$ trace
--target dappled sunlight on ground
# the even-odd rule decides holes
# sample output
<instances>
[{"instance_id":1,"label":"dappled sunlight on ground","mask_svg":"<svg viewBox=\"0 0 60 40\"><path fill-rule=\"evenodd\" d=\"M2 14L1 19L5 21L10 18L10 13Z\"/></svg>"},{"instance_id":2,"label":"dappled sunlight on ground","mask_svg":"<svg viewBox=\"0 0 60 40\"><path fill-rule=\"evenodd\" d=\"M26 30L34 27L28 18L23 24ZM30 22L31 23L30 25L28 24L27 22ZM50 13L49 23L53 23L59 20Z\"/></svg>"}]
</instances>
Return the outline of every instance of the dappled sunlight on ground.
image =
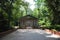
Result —
<instances>
[{"instance_id":1,"label":"dappled sunlight on ground","mask_svg":"<svg viewBox=\"0 0 60 40\"><path fill-rule=\"evenodd\" d=\"M60 36L59 36L52 34L45 37L57 38L60 38Z\"/></svg>"},{"instance_id":2,"label":"dappled sunlight on ground","mask_svg":"<svg viewBox=\"0 0 60 40\"><path fill-rule=\"evenodd\" d=\"M55 35L46 33L44 30L36 29L18 29L18 30L0 39L3 40L60 40L60 37L59 37Z\"/></svg>"}]
</instances>

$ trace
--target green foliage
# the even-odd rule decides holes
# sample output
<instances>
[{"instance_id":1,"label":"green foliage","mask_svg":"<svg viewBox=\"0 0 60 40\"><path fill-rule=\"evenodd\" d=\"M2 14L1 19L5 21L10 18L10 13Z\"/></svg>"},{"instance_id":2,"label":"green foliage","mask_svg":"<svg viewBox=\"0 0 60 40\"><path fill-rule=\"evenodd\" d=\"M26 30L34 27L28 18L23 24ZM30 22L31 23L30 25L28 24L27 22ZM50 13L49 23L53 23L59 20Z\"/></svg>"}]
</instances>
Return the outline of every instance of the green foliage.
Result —
<instances>
[{"instance_id":1,"label":"green foliage","mask_svg":"<svg viewBox=\"0 0 60 40\"><path fill-rule=\"evenodd\" d=\"M19 24L17 23L19 19L23 16L25 16L27 12L26 12L28 8L26 7L28 7L28 3L23 1L24 0L16 0L15 3L13 3L12 16L13 14L13 20L16 26L16 23Z\"/></svg>"},{"instance_id":2,"label":"green foliage","mask_svg":"<svg viewBox=\"0 0 60 40\"><path fill-rule=\"evenodd\" d=\"M39 22L38 20L39 25L43 25L50 26L51 22L51 15L53 14L49 13L49 12L45 2L45 0L35 0L36 5L36 9L34 10L35 12L34 15L39 18ZM36 10L37 11L35 11L35 10Z\"/></svg>"},{"instance_id":3,"label":"green foliage","mask_svg":"<svg viewBox=\"0 0 60 40\"><path fill-rule=\"evenodd\" d=\"M38 11L38 15L39 21L38 20L39 25L45 25L47 28L59 30L60 28L60 27L55 24L60 24L60 17L59 19L60 15L60 0L35 0L36 4L36 7ZM55 26L50 26L50 25L54 25Z\"/></svg>"},{"instance_id":4,"label":"green foliage","mask_svg":"<svg viewBox=\"0 0 60 40\"><path fill-rule=\"evenodd\" d=\"M55 25L58 24L60 24L60 17L59 19L60 15L60 0L34 0L35 2L36 8L32 11L29 7L29 3L28 2L24 2L24 0L4 0L0 1L0 3L0 29L4 29L2 28L4 27L4 28L7 27L6 30L8 27L8 30L11 26L18 25L18 22L21 17L27 15L31 15L39 19L38 23L40 24L38 25L45 25L46 27L52 29L50 28L55 29L60 28L60 26ZM54 28L53 26L52 28L53 25L51 26L49 25L53 24L54 24ZM4 26L2 27L1 26Z\"/></svg>"},{"instance_id":5,"label":"green foliage","mask_svg":"<svg viewBox=\"0 0 60 40\"><path fill-rule=\"evenodd\" d=\"M45 27L51 30L52 29L56 29L54 30L60 31L60 25L52 25Z\"/></svg>"},{"instance_id":6,"label":"green foliage","mask_svg":"<svg viewBox=\"0 0 60 40\"><path fill-rule=\"evenodd\" d=\"M60 18L59 17L60 17L60 0L47 0L45 1L47 5L48 8L50 9L48 11L51 12L53 15L52 23L54 26L56 23L57 25L60 24ZM52 11L52 12L51 11Z\"/></svg>"},{"instance_id":7,"label":"green foliage","mask_svg":"<svg viewBox=\"0 0 60 40\"><path fill-rule=\"evenodd\" d=\"M11 18L10 20L12 12L13 11L11 11L13 7L12 4L14 1L12 0L8 1L10 0L1 0L0 3L0 29L1 31L5 31L9 29L10 29L12 28L8 26L10 26L10 22Z\"/></svg>"},{"instance_id":8,"label":"green foliage","mask_svg":"<svg viewBox=\"0 0 60 40\"><path fill-rule=\"evenodd\" d=\"M1 1L0 2L0 29L1 31L4 30L2 31L10 29L12 26L17 24L18 26L18 18L19 20L21 16L22 17L24 12L25 13L27 12L25 10L27 9L28 5L28 3L23 1L24 0L3 0ZM23 7L24 9L22 9Z\"/></svg>"},{"instance_id":9,"label":"green foliage","mask_svg":"<svg viewBox=\"0 0 60 40\"><path fill-rule=\"evenodd\" d=\"M38 17L38 11L36 7L33 11L32 16L36 17L37 19Z\"/></svg>"}]
</instances>

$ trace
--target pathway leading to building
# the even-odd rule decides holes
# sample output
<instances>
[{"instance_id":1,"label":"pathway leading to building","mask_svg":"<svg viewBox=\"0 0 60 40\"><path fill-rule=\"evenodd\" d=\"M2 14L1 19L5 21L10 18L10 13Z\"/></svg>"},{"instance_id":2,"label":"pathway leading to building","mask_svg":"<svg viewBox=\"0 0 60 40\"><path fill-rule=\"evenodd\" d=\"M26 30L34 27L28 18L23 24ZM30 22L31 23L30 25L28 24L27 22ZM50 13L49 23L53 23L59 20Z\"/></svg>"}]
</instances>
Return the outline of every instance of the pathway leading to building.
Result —
<instances>
[{"instance_id":1,"label":"pathway leading to building","mask_svg":"<svg viewBox=\"0 0 60 40\"><path fill-rule=\"evenodd\" d=\"M2 38L0 38L0 40L60 40L60 38L55 35L51 34L47 34L44 30L36 29L18 29L18 30L5 36Z\"/></svg>"}]
</instances>

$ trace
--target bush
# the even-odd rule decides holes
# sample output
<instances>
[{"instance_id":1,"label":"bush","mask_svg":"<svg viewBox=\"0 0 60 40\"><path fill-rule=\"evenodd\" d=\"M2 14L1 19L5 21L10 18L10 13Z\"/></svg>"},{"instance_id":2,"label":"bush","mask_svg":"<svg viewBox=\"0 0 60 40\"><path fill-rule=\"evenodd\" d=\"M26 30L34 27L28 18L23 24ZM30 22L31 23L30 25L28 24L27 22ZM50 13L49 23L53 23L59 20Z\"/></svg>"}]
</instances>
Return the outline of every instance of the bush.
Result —
<instances>
[{"instance_id":1,"label":"bush","mask_svg":"<svg viewBox=\"0 0 60 40\"><path fill-rule=\"evenodd\" d=\"M52 25L45 28L52 30L50 29L56 29L54 30L60 31L60 25Z\"/></svg>"}]
</instances>

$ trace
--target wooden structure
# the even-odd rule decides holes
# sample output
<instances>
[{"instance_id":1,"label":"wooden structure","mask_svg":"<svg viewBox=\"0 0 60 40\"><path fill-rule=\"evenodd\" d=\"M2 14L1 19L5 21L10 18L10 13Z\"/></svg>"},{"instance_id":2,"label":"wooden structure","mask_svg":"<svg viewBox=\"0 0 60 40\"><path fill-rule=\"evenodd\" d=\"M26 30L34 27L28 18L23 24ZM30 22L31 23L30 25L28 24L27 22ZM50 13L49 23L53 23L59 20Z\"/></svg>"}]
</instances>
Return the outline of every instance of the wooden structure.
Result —
<instances>
[{"instance_id":1,"label":"wooden structure","mask_svg":"<svg viewBox=\"0 0 60 40\"><path fill-rule=\"evenodd\" d=\"M26 15L28 16L24 16L20 18L19 23L20 28L38 28L38 18L34 17L30 15Z\"/></svg>"}]
</instances>

